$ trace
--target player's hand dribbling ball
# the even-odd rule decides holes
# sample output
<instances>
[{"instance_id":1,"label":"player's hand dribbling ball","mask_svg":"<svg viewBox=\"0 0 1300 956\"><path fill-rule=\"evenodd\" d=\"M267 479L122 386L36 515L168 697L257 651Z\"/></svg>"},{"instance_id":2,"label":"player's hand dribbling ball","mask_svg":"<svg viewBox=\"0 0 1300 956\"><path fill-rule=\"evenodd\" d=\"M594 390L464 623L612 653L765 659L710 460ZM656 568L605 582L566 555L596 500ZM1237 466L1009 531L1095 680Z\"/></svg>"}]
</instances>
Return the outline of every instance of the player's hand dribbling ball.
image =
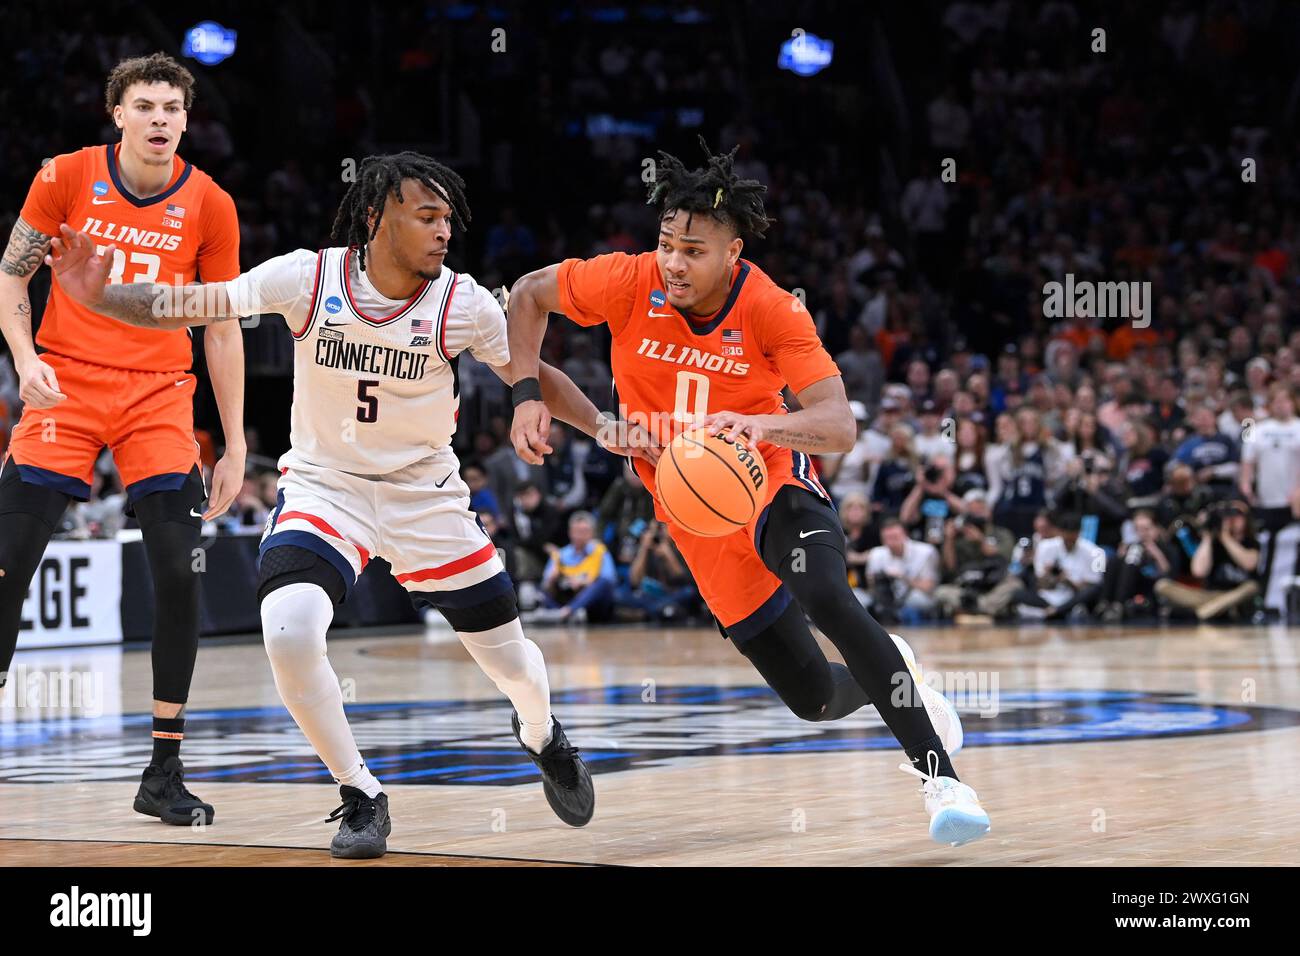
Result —
<instances>
[{"instance_id":1,"label":"player's hand dribbling ball","mask_svg":"<svg viewBox=\"0 0 1300 956\"><path fill-rule=\"evenodd\" d=\"M656 474L656 491L660 503L675 523L686 531L705 537L725 536L740 530L753 518L766 498L767 471L763 458L740 443L730 442L723 436L710 436L705 428L697 428L678 435L665 450L658 463Z\"/></svg>"}]
</instances>

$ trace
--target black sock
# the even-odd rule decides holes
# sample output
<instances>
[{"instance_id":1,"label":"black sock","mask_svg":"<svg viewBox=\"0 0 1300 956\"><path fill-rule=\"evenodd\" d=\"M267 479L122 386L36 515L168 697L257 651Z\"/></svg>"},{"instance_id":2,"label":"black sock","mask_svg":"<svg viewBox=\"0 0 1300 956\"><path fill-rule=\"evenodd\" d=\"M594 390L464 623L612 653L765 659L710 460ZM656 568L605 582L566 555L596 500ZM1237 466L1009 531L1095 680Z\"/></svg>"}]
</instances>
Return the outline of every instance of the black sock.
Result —
<instances>
[{"instance_id":1,"label":"black sock","mask_svg":"<svg viewBox=\"0 0 1300 956\"><path fill-rule=\"evenodd\" d=\"M935 735L915 747L906 749L905 752L913 766L922 772L936 776L947 776L955 780L959 779L948 755L944 749L939 737ZM932 752L937 760L937 769L934 761L928 756Z\"/></svg>"},{"instance_id":2,"label":"black sock","mask_svg":"<svg viewBox=\"0 0 1300 956\"><path fill-rule=\"evenodd\" d=\"M169 757L179 757L180 749L184 734L185 719L181 717L173 718L162 718L154 716L153 721L153 743L152 764L161 768Z\"/></svg>"}]
</instances>

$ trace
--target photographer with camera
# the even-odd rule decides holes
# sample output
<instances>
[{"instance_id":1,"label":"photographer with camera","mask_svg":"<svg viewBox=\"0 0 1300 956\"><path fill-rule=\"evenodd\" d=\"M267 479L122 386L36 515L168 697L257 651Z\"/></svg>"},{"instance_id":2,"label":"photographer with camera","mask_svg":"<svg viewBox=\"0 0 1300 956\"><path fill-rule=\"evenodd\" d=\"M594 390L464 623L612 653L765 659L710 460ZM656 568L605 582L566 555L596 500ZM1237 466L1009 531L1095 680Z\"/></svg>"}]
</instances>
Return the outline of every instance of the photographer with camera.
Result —
<instances>
[{"instance_id":1,"label":"photographer with camera","mask_svg":"<svg viewBox=\"0 0 1300 956\"><path fill-rule=\"evenodd\" d=\"M952 487L955 476L948 458L941 456L935 456L916 469L914 485L902 503L898 517L912 536L936 546L942 543L944 536L944 525L949 515L961 513L964 509L962 499L952 491Z\"/></svg>"},{"instance_id":2,"label":"photographer with camera","mask_svg":"<svg viewBox=\"0 0 1300 956\"><path fill-rule=\"evenodd\" d=\"M880 533L882 544L868 552L866 571L869 593L868 606L874 616L883 623L892 624L906 618L916 620L928 615L935 609L934 591L940 579L940 560L938 551L933 545L909 538L901 522L894 517L882 521Z\"/></svg>"},{"instance_id":3,"label":"photographer with camera","mask_svg":"<svg viewBox=\"0 0 1300 956\"><path fill-rule=\"evenodd\" d=\"M993 525L987 494L981 490L971 490L962 498L964 512L945 521L941 555L943 572L947 582L935 588L935 598L943 614L948 617L959 612L973 613L977 611L979 598L988 593L1005 577L1016 542L1009 530Z\"/></svg>"},{"instance_id":4,"label":"photographer with camera","mask_svg":"<svg viewBox=\"0 0 1300 956\"><path fill-rule=\"evenodd\" d=\"M1110 457L1090 449L1068 462L1066 469L1068 480L1058 496L1058 506L1081 514L1084 530L1091 530L1090 538L1104 548L1117 549L1122 539L1122 529L1129 513L1125 503L1126 491L1122 480L1115 476L1113 463Z\"/></svg>"},{"instance_id":5,"label":"photographer with camera","mask_svg":"<svg viewBox=\"0 0 1300 956\"><path fill-rule=\"evenodd\" d=\"M1102 620L1108 623L1117 623L1127 618L1138 617L1153 610L1156 584L1161 580L1172 579L1188 561L1157 522L1151 509L1141 509L1134 514L1132 521L1136 540L1120 547L1116 560L1109 562L1103 579L1101 600L1098 610Z\"/></svg>"},{"instance_id":6,"label":"photographer with camera","mask_svg":"<svg viewBox=\"0 0 1300 956\"><path fill-rule=\"evenodd\" d=\"M1198 620L1207 621L1235 609L1241 614L1260 591L1256 575L1259 565L1260 552L1246 503L1236 500L1214 502L1198 515L1195 527L1200 535L1200 542L1191 554L1190 572L1193 577L1204 584L1200 587L1191 587L1166 578L1156 582L1155 592L1167 603L1176 607L1193 610ZM1175 522L1175 534L1186 550L1193 536L1190 524L1183 518Z\"/></svg>"},{"instance_id":7,"label":"photographer with camera","mask_svg":"<svg viewBox=\"0 0 1300 956\"><path fill-rule=\"evenodd\" d=\"M1056 512L1050 520L1055 534L1040 541L1035 548L1033 561L1035 578L1034 588L1021 588L1013 598L1014 603L1046 611L1045 620L1064 620L1069 615L1083 620L1089 618L1092 605L1100 598L1107 559L1103 549L1080 535L1080 516L1075 512Z\"/></svg>"}]
</instances>

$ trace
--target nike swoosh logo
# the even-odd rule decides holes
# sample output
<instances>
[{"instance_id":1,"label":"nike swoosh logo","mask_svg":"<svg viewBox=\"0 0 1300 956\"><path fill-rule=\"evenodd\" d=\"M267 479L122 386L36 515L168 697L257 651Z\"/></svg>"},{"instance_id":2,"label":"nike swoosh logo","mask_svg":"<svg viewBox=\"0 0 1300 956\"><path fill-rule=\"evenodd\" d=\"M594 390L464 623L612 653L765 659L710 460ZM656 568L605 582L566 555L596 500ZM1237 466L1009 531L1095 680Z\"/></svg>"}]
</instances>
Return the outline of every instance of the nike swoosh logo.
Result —
<instances>
[{"instance_id":1,"label":"nike swoosh logo","mask_svg":"<svg viewBox=\"0 0 1300 956\"><path fill-rule=\"evenodd\" d=\"M658 313L652 310L647 313L649 317L660 318L665 318L672 317L673 313Z\"/></svg>"},{"instance_id":2,"label":"nike swoosh logo","mask_svg":"<svg viewBox=\"0 0 1300 956\"><path fill-rule=\"evenodd\" d=\"M92 204L98 206L98 205L111 204L117 201L110 199L100 199L96 197L92 197Z\"/></svg>"},{"instance_id":3,"label":"nike swoosh logo","mask_svg":"<svg viewBox=\"0 0 1300 956\"><path fill-rule=\"evenodd\" d=\"M189 512L191 516L198 518L202 518L203 516L201 512L196 512L193 508Z\"/></svg>"},{"instance_id":4,"label":"nike swoosh logo","mask_svg":"<svg viewBox=\"0 0 1300 956\"><path fill-rule=\"evenodd\" d=\"M331 328L346 326L349 323L345 322L339 322L335 323L327 319L324 323L324 326Z\"/></svg>"},{"instance_id":5,"label":"nike swoosh logo","mask_svg":"<svg viewBox=\"0 0 1300 956\"><path fill-rule=\"evenodd\" d=\"M189 379L183 379L173 383L177 387L182 386L188 383Z\"/></svg>"},{"instance_id":6,"label":"nike swoosh logo","mask_svg":"<svg viewBox=\"0 0 1300 956\"><path fill-rule=\"evenodd\" d=\"M454 472L449 474L440 482L435 482L435 485L441 489Z\"/></svg>"},{"instance_id":7,"label":"nike swoosh logo","mask_svg":"<svg viewBox=\"0 0 1300 956\"><path fill-rule=\"evenodd\" d=\"M830 529L818 529L818 530L807 532L800 532L799 537L802 539L814 534L821 533L828 533Z\"/></svg>"}]
</instances>

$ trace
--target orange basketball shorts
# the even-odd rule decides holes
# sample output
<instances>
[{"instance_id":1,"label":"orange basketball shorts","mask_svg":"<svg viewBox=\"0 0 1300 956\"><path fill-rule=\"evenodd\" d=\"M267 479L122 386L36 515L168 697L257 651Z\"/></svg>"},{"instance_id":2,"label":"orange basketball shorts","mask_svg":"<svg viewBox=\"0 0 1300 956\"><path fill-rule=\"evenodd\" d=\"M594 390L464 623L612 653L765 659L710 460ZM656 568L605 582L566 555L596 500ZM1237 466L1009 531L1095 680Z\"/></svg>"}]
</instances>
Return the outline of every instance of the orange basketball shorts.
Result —
<instances>
[{"instance_id":1,"label":"orange basketball shorts","mask_svg":"<svg viewBox=\"0 0 1300 956\"><path fill-rule=\"evenodd\" d=\"M642 459L634 459L638 474L654 496L656 516L665 525L687 564L703 599L733 641L742 642L768 627L785 609L792 597L782 583L765 565L756 547L772 500L782 487L792 484L830 502L830 498L817 477L810 458L806 453L761 442L768 478L764 503L744 529L723 537L703 537L695 535L674 524L662 508L655 491L654 468Z\"/></svg>"},{"instance_id":2,"label":"orange basketball shorts","mask_svg":"<svg viewBox=\"0 0 1300 956\"><path fill-rule=\"evenodd\" d=\"M129 498L133 502L150 493L181 488L192 469L199 463L199 448L194 438L192 402L197 378L189 372L165 373L129 370L92 364L47 352L41 358L54 369L65 400L48 409L26 408L12 434L8 454L25 482L46 486L81 500L89 499L95 461L104 446L109 446Z\"/></svg>"}]
</instances>

